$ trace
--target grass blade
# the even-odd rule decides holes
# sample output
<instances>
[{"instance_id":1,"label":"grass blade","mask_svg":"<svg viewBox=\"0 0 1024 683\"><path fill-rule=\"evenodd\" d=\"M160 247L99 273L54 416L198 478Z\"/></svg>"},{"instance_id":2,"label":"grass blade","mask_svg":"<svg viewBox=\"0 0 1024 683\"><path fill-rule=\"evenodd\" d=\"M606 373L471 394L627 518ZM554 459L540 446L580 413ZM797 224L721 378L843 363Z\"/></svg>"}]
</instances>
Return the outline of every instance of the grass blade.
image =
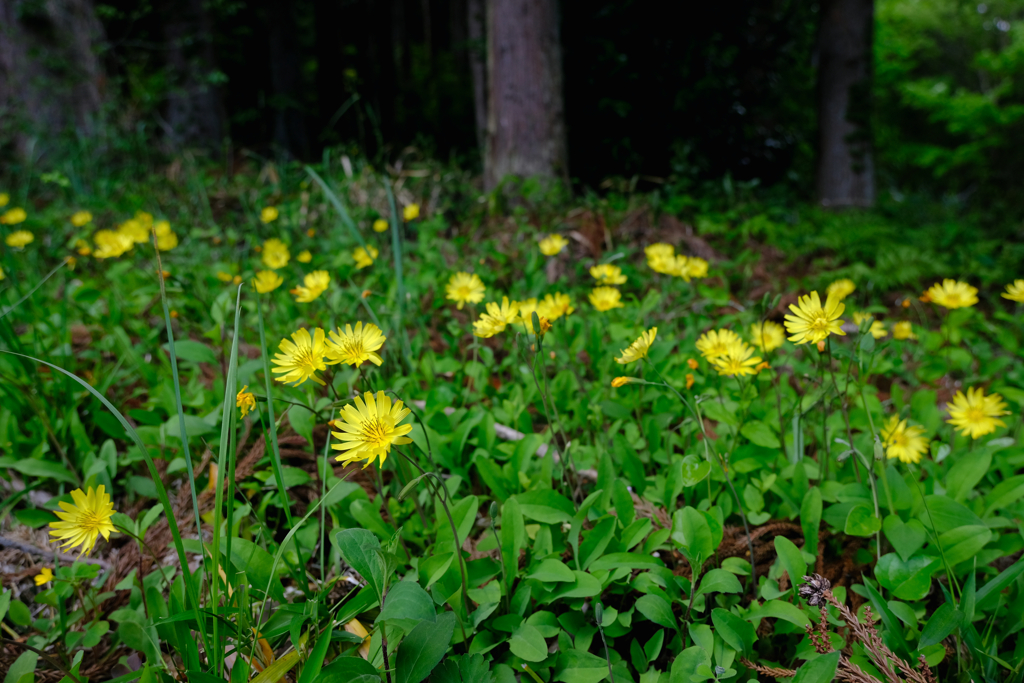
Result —
<instances>
[{"instance_id":1,"label":"grass blade","mask_svg":"<svg viewBox=\"0 0 1024 683\"><path fill-rule=\"evenodd\" d=\"M356 225L338 196L315 171L308 164L304 169L317 183L338 212L343 222L352 234L361 247L366 248L366 244Z\"/></svg>"}]
</instances>

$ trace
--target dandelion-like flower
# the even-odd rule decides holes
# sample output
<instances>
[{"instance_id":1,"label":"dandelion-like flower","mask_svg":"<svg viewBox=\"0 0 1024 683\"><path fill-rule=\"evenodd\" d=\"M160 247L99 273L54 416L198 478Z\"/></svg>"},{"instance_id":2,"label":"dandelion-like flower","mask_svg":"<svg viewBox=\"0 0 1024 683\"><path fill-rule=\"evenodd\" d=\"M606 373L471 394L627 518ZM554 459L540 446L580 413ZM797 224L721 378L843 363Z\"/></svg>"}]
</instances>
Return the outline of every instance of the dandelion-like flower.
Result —
<instances>
[{"instance_id":1,"label":"dandelion-like flower","mask_svg":"<svg viewBox=\"0 0 1024 683\"><path fill-rule=\"evenodd\" d=\"M759 323L752 323L750 328L752 343L763 352L769 353L782 346L785 341L785 332L783 327L774 321L766 320Z\"/></svg>"},{"instance_id":2,"label":"dandelion-like flower","mask_svg":"<svg viewBox=\"0 0 1024 683\"><path fill-rule=\"evenodd\" d=\"M24 230L18 230L7 235L5 241L8 246L17 249L22 249L34 240L34 236L31 232Z\"/></svg>"},{"instance_id":3,"label":"dandelion-like flower","mask_svg":"<svg viewBox=\"0 0 1024 683\"><path fill-rule=\"evenodd\" d=\"M946 407L950 417L945 421L952 425L963 435L975 439L995 431L997 427L1005 426L1004 422L997 418L1008 414L1007 405L997 392L986 396L983 388L968 388L966 395L960 390Z\"/></svg>"},{"instance_id":4,"label":"dandelion-like flower","mask_svg":"<svg viewBox=\"0 0 1024 683\"><path fill-rule=\"evenodd\" d=\"M941 283L936 283L925 292L929 300L948 309L955 309L974 306L978 301L977 295L978 289L964 282L947 278Z\"/></svg>"},{"instance_id":5,"label":"dandelion-like flower","mask_svg":"<svg viewBox=\"0 0 1024 683\"><path fill-rule=\"evenodd\" d=\"M411 439L406 436L413 429L411 424L399 424L412 412L400 401L393 402L382 390L375 395L367 391L361 398L357 396L353 405L346 405L340 411L341 420L334 420L334 426L340 430L331 433L341 442L332 444L332 449L341 451L336 460L348 463L366 459L365 468L379 458L379 466L383 465L393 445L411 444Z\"/></svg>"},{"instance_id":6,"label":"dandelion-like flower","mask_svg":"<svg viewBox=\"0 0 1024 683\"><path fill-rule=\"evenodd\" d=\"M474 335L483 338L490 338L503 331L507 326L517 322L519 314L519 302L509 302L508 297L503 297L501 306L494 302L488 302L486 306L486 312L481 315L479 320L474 322Z\"/></svg>"},{"instance_id":7,"label":"dandelion-like flower","mask_svg":"<svg viewBox=\"0 0 1024 683\"><path fill-rule=\"evenodd\" d=\"M420 215L420 206L415 203L407 205L403 209L403 219L407 222L417 219Z\"/></svg>"},{"instance_id":8,"label":"dandelion-like flower","mask_svg":"<svg viewBox=\"0 0 1024 683\"><path fill-rule=\"evenodd\" d=\"M822 342L831 334L846 336L841 327L844 321L839 318L846 306L833 294L828 296L823 308L817 291L812 291L810 295L806 295L798 299L798 304L789 306L794 315L785 315L785 326L790 335L789 340L797 344L814 343Z\"/></svg>"},{"instance_id":9,"label":"dandelion-like flower","mask_svg":"<svg viewBox=\"0 0 1024 683\"><path fill-rule=\"evenodd\" d=\"M387 220L383 218L377 218L372 225L373 230L378 233L382 233L387 231L389 227L389 224Z\"/></svg>"},{"instance_id":10,"label":"dandelion-like flower","mask_svg":"<svg viewBox=\"0 0 1024 683\"><path fill-rule=\"evenodd\" d=\"M633 342L628 348L621 351L621 356L615 359L616 362L624 365L641 359L647 357L649 351L657 335L657 327L652 327L651 329L642 333L640 337Z\"/></svg>"},{"instance_id":11,"label":"dandelion-like flower","mask_svg":"<svg viewBox=\"0 0 1024 683\"><path fill-rule=\"evenodd\" d=\"M601 312L605 312L615 308L619 308L624 306L621 300L621 293L615 287L600 286L594 288L591 292L588 297L595 309Z\"/></svg>"},{"instance_id":12,"label":"dandelion-like flower","mask_svg":"<svg viewBox=\"0 0 1024 683\"><path fill-rule=\"evenodd\" d=\"M312 258L311 252L308 250L304 250L300 252L296 258L300 263L307 263L311 262Z\"/></svg>"},{"instance_id":13,"label":"dandelion-like flower","mask_svg":"<svg viewBox=\"0 0 1024 683\"><path fill-rule=\"evenodd\" d=\"M568 242L561 234L550 234L539 241L539 247L541 252L546 256L554 256L561 252L568 244Z\"/></svg>"},{"instance_id":14,"label":"dandelion-like flower","mask_svg":"<svg viewBox=\"0 0 1024 683\"><path fill-rule=\"evenodd\" d=\"M570 315L575 309L572 304L570 297L561 293L547 294L542 301L538 304L537 311L539 315L546 318L551 321L555 321L561 317Z\"/></svg>"},{"instance_id":15,"label":"dandelion-like flower","mask_svg":"<svg viewBox=\"0 0 1024 683\"><path fill-rule=\"evenodd\" d=\"M60 542L62 551L81 546L80 553L88 555L95 546L101 534L106 541L116 530L111 521L114 510L109 495L105 493L104 485L100 485L95 490L89 486L86 492L76 488L71 494L74 504L61 501L59 505L62 511L54 511L60 521L49 523L51 541Z\"/></svg>"},{"instance_id":16,"label":"dandelion-like flower","mask_svg":"<svg viewBox=\"0 0 1024 683\"><path fill-rule=\"evenodd\" d=\"M73 214L70 219L71 223L76 227L82 227L91 222L92 222L93 218L92 214L88 211L78 211Z\"/></svg>"},{"instance_id":17,"label":"dandelion-like flower","mask_svg":"<svg viewBox=\"0 0 1024 683\"><path fill-rule=\"evenodd\" d=\"M288 247L278 238L270 238L264 242L262 249L262 263L269 269L276 270L285 267L288 263L290 259L290 255Z\"/></svg>"},{"instance_id":18,"label":"dandelion-like flower","mask_svg":"<svg viewBox=\"0 0 1024 683\"><path fill-rule=\"evenodd\" d=\"M233 275L229 273L222 271L218 271L216 274L217 279L225 283L233 281Z\"/></svg>"},{"instance_id":19,"label":"dandelion-like flower","mask_svg":"<svg viewBox=\"0 0 1024 683\"><path fill-rule=\"evenodd\" d=\"M163 251L169 251L177 247L179 243L178 236L172 231L168 221L159 221L154 226L154 232L156 236L156 245L158 250Z\"/></svg>"},{"instance_id":20,"label":"dandelion-like flower","mask_svg":"<svg viewBox=\"0 0 1024 683\"><path fill-rule=\"evenodd\" d=\"M855 312L853 315L853 320L858 327L862 326L866 321L871 321L868 331L875 339L880 339L884 337L888 334L884 324L880 321L874 320L874 316L868 313L860 312Z\"/></svg>"},{"instance_id":21,"label":"dandelion-like flower","mask_svg":"<svg viewBox=\"0 0 1024 683\"><path fill-rule=\"evenodd\" d=\"M308 274L304 278L303 284L290 291L296 295L296 302L303 303L308 303L313 301L319 297L330 285L330 277L327 271L323 270L318 270Z\"/></svg>"},{"instance_id":22,"label":"dandelion-like flower","mask_svg":"<svg viewBox=\"0 0 1024 683\"><path fill-rule=\"evenodd\" d=\"M917 464L921 459L922 455L929 451L929 441L925 436L925 430L919 426L908 426L907 420L900 420L899 416L893 414L882 428L880 434L883 445L886 449L886 455L888 459L898 459L902 462Z\"/></svg>"},{"instance_id":23,"label":"dandelion-like flower","mask_svg":"<svg viewBox=\"0 0 1024 683\"><path fill-rule=\"evenodd\" d=\"M346 325L344 330L330 331L327 343L326 361L328 365L341 364L346 364L358 367L365 362L369 361L380 367L382 359L376 352L382 346L386 339L379 327L369 323L365 325L361 322L357 322L354 328L350 325Z\"/></svg>"},{"instance_id":24,"label":"dandelion-like flower","mask_svg":"<svg viewBox=\"0 0 1024 683\"><path fill-rule=\"evenodd\" d=\"M711 362L721 376L736 376L753 375L759 372L758 366L762 363L762 358L753 356L754 348L745 343L732 344L726 349L725 353L714 358Z\"/></svg>"},{"instance_id":25,"label":"dandelion-like flower","mask_svg":"<svg viewBox=\"0 0 1024 683\"><path fill-rule=\"evenodd\" d=\"M253 284L258 293L268 293L273 291L283 284L283 277L272 270L263 270L256 273ZM220 272L217 277L220 277Z\"/></svg>"},{"instance_id":26,"label":"dandelion-like flower","mask_svg":"<svg viewBox=\"0 0 1024 683\"><path fill-rule=\"evenodd\" d=\"M363 269L372 265L379 255L378 249L368 244L366 248L360 247L355 248L352 254L356 264L357 269Z\"/></svg>"},{"instance_id":27,"label":"dandelion-like flower","mask_svg":"<svg viewBox=\"0 0 1024 683\"><path fill-rule=\"evenodd\" d=\"M99 259L116 258L122 255L133 247L134 243L131 237L119 232L108 230L98 230L94 236L94 240L96 247L91 254L96 258Z\"/></svg>"},{"instance_id":28,"label":"dandelion-like flower","mask_svg":"<svg viewBox=\"0 0 1024 683\"><path fill-rule=\"evenodd\" d=\"M661 265L675 257L675 250L672 245L665 243L656 243L645 247L644 251L649 265L657 272L666 272L655 265Z\"/></svg>"},{"instance_id":29,"label":"dandelion-like flower","mask_svg":"<svg viewBox=\"0 0 1024 683\"><path fill-rule=\"evenodd\" d=\"M326 351L325 335L322 329L316 328L313 334L304 328L292 333L291 340L283 339L279 346L279 353L274 356L273 363L277 366L271 371L279 376L274 380L298 386L310 379L322 385L327 384L314 373L326 370L324 359Z\"/></svg>"},{"instance_id":30,"label":"dandelion-like flower","mask_svg":"<svg viewBox=\"0 0 1024 683\"><path fill-rule=\"evenodd\" d=\"M133 245L147 243L150 239L150 230L151 220L148 224L135 218L131 218L119 225L117 232L132 241Z\"/></svg>"},{"instance_id":31,"label":"dandelion-like flower","mask_svg":"<svg viewBox=\"0 0 1024 683\"><path fill-rule=\"evenodd\" d=\"M256 405L255 396L251 393L247 391L249 385L245 385L236 395L236 407L240 408L241 412L241 417L244 418L248 413L254 409Z\"/></svg>"},{"instance_id":32,"label":"dandelion-like flower","mask_svg":"<svg viewBox=\"0 0 1024 683\"><path fill-rule=\"evenodd\" d=\"M25 210L19 207L13 207L0 215L0 224L14 225L23 222L27 217Z\"/></svg>"},{"instance_id":33,"label":"dandelion-like flower","mask_svg":"<svg viewBox=\"0 0 1024 683\"><path fill-rule=\"evenodd\" d=\"M826 289L826 297L832 296L836 297L838 301L842 301L856 290L856 285L851 279L843 278L830 283Z\"/></svg>"},{"instance_id":34,"label":"dandelion-like flower","mask_svg":"<svg viewBox=\"0 0 1024 683\"><path fill-rule=\"evenodd\" d=\"M917 339L917 335L913 331L912 324L908 321L901 321L894 324L893 327L892 332L894 339L899 340Z\"/></svg>"},{"instance_id":35,"label":"dandelion-like flower","mask_svg":"<svg viewBox=\"0 0 1024 683\"><path fill-rule=\"evenodd\" d=\"M525 331L531 334L535 333L533 322L533 312L537 313L541 334L545 333L551 328L550 321L540 312L538 302L536 298L531 298L524 301L514 303L519 306L518 321L524 325Z\"/></svg>"},{"instance_id":36,"label":"dandelion-like flower","mask_svg":"<svg viewBox=\"0 0 1024 683\"><path fill-rule=\"evenodd\" d=\"M1024 279L1018 279L1011 283L1006 285L1005 292L1000 295L1004 298L1020 303L1024 303Z\"/></svg>"},{"instance_id":37,"label":"dandelion-like flower","mask_svg":"<svg viewBox=\"0 0 1024 683\"><path fill-rule=\"evenodd\" d=\"M610 264L600 264L590 268L590 273L601 285L617 285L624 284L628 279L623 275L620 267Z\"/></svg>"},{"instance_id":38,"label":"dandelion-like flower","mask_svg":"<svg viewBox=\"0 0 1024 683\"><path fill-rule=\"evenodd\" d=\"M38 574L34 578L35 586L40 587L50 582L54 579L54 574L51 568L43 566Z\"/></svg>"},{"instance_id":39,"label":"dandelion-like flower","mask_svg":"<svg viewBox=\"0 0 1024 683\"><path fill-rule=\"evenodd\" d=\"M698 257L689 257L687 260L685 273L682 277L687 281L691 279L699 279L707 277L709 264L705 259Z\"/></svg>"},{"instance_id":40,"label":"dandelion-like flower","mask_svg":"<svg viewBox=\"0 0 1024 683\"><path fill-rule=\"evenodd\" d=\"M696 347L699 353L706 359L710 361L725 354L730 348L742 344L742 339L734 331L727 329L710 330L699 337L696 343ZM690 367L694 369L697 367L695 361Z\"/></svg>"},{"instance_id":41,"label":"dandelion-like flower","mask_svg":"<svg viewBox=\"0 0 1024 683\"><path fill-rule=\"evenodd\" d=\"M483 300L486 289L478 275L465 272L458 272L451 276L446 286L446 299L453 301L457 304L457 308L461 310L466 303L478 303Z\"/></svg>"},{"instance_id":42,"label":"dandelion-like flower","mask_svg":"<svg viewBox=\"0 0 1024 683\"><path fill-rule=\"evenodd\" d=\"M268 224L279 218L279 212L277 208L269 205L261 210L260 219L264 224Z\"/></svg>"}]
</instances>

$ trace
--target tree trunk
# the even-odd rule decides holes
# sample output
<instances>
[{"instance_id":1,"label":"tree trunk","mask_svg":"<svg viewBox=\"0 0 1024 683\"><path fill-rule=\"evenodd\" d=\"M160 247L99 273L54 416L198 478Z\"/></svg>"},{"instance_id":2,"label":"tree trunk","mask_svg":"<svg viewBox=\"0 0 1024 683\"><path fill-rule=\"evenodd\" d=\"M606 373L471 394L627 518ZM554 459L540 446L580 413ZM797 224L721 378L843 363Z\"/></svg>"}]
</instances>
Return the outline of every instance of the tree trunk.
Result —
<instances>
[{"instance_id":1,"label":"tree trunk","mask_svg":"<svg viewBox=\"0 0 1024 683\"><path fill-rule=\"evenodd\" d=\"M474 96L474 109L478 149L483 160L485 154L487 138L487 103L486 60L487 48L485 31L486 19L485 0L466 0L468 20L468 56Z\"/></svg>"},{"instance_id":2,"label":"tree trunk","mask_svg":"<svg viewBox=\"0 0 1024 683\"><path fill-rule=\"evenodd\" d=\"M819 156L817 174L818 200L825 206L872 206L875 200L874 173L870 120L871 74L874 9L873 0L822 0L819 34Z\"/></svg>"},{"instance_id":3,"label":"tree trunk","mask_svg":"<svg viewBox=\"0 0 1024 683\"><path fill-rule=\"evenodd\" d=\"M536 177L567 181L567 153L562 86L562 67L557 0L489 0L487 23L488 62L487 145L485 160L485 185L494 189L505 176Z\"/></svg>"},{"instance_id":4,"label":"tree trunk","mask_svg":"<svg viewBox=\"0 0 1024 683\"><path fill-rule=\"evenodd\" d=\"M162 4L161 12L171 90L168 98L166 118L168 126L168 140L174 148L194 145L216 150L222 143L226 135L226 116L220 91L216 84L218 72L214 52L210 18L202 0L168 0Z\"/></svg>"},{"instance_id":5,"label":"tree trunk","mask_svg":"<svg viewBox=\"0 0 1024 683\"><path fill-rule=\"evenodd\" d=\"M272 96L270 104L273 110L273 139L279 153L298 159L309 159L309 146L302 101L302 90L300 58L296 24L292 12L291 3L287 0L267 0L267 16L269 24L269 53Z\"/></svg>"},{"instance_id":6,"label":"tree trunk","mask_svg":"<svg viewBox=\"0 0 1024 683\"><path fill-rule=\"evenodd\" d=\"M44 152L34 144L41 138L50 137L71 129L82 135L93 134L101 105L105 77L96 51L105 37L91 0L48 0L44 2L21 0L0 0L0 145L13 144L19 156L37 155Z\"/></svg>"}]
</instances>

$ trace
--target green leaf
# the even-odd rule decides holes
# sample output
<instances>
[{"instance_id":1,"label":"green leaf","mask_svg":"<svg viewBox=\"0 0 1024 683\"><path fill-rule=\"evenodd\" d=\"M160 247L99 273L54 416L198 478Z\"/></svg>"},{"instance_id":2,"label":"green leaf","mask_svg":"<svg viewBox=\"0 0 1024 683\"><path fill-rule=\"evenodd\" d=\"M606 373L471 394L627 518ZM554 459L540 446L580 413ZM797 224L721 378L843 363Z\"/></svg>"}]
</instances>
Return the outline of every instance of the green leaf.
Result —
<instances>
[{"instance_id":1,"label":"green leaf","mask_svg":"<svg viewBox=\"0 0 1024 683\"><path fill-rule=\"evenodd\" d=\"M374 623L378 623L386 621L390 624L399 627L403 632L408 633L418 624L423 621L435 622L436 616L434 603L429 594L414 581L405 580L397 583L387 592L384 606Z\"/></svg>"},{"instance_id":2,"label":"green leaf","mask_svg":"<svg viewBox=\"0 0 1024 683\"><path fill-rule=\"evenodd\" d=\"M876 564L875 573L881 585L892 591L895 596L904 600L915 601L923 599L930 589L932 575L942 566L939 558L918 556L905 561L895 553L888 553L880 558Z\"/></svg>"},{"instance_id":3,"label":"green leaf","mask_svg":"<svg viewBox=\"0 0 1024 683\"><path fill-rule=\"evenodd\" d=\"M667 600L656 594L648 594L640 597L636 602L636 609L648 619L654 623L664 627L678 630L677 622L670 605Z\"/></svg>"},{"instance_id":4,"label":"green leaf","mask_svg":"<svg viewBox=\"0 0 1024 683\"><path fill-rule=\"evenodd\" d=\"M930 495L925 497L925 502L927 506L927 511L923 506L917 515L927 529L931 529L932 521L934 522L936 532L940 534L955 528L969 525L981 526L985 523L973 512L965 506L944 495Z\"/></svg>"},{"instance_id":5,"label":"green leaf","mask_svg":"<svg viewBox=\"0 0 1024 683\"><path fill-rule=\"evenodd\" d=\"M909 647L903 635L903 630L897 618L889 608L887 603L879 592L872 586L872 582L865 580L864 585L873 609L880 618L884 627L882 634L883 640L897 655L901 655L904 659L910 659Z\"/></svg>"},{"instance_id":6,"label":"green leaf","mask_svg":"<svg viewBox=\"0 0 1024 683\"><path fill-rule=\"evenodd\" d=\"M882 529L885 535L901 558L906 561L923 546L927 538L926 530L923 524L916 518L905 523L898 515L890 514L884 519Z\"/></svg>"},{"instance_id":7,"label":"green leaf","mask_svg":"<svg viewBox=\"0 0 1024 683\"><path fill-rule=\"evenodd\" d=\"M32 619L30 610L24 602L18 599L12 599L9 605L8 617L15 625L22 626L27 626L31 623Z\"/></svg>"},{"instance_id":8,"label":"green leaf","mask_svg":"<svg viewBox=\"0 0 1024 683\"><path fill-rule=\"evenodd\" d=\"M992 533L987 527L979 525L971 525L954 529L940 535L937 541L941 546L947 562L952 566L973 558L992 538Z\"/></svg>"},{"instance_id":9,"label":"green leaf","mask_svg":"<svg viewBox=\"0 0 1024 683\"><path fill-rule=\"evenodd\" d=\"M706 478L711 472L711 463L705 460L699 460L692 456L688 456L683 460L680 472L680 482L684 487L689 488L695 486Z\"/></svg>"},{"instance_id":10,"label":"green leaf","mask_svg":"<svg viewBox=\"0 0 1024 683\"><path fill-rule=\"evenodd\" d=\"M382 548L378 539L372 532L363 529L342 529L333 534L332 539L343 559L357 572L361 575L374 590L379 601L383 593L385 579L379 553Z\"/></svg>"},{"instance_id":11,"label":"green leaf","mask_svg":"<svg viewBox=\"0 0 1024 683\"><path fill-rule=\"evenodd\" d=\"M521 510L517 498L511 497L502 505L500 539L502 562L504 566L507 594L511 595L515 579L518 575L519 551L525 545L526 534Z\"/></svg>"},{"instance_id":12,"label":"green leaf","mask_svg":"<svg viewBox=\"0 0 1024 683\"><path fill-rule=\"evenodd\" d=\"M769 426L763 422L756 420L746 422L741 430L741 434L755 444L762 447L774 449L780 448L780 443L777 437Z\"/></svg>"},{"instance_id":13,"label":"green leaf","mask_svg":"<svg viewBox=\"0 0 1024 683\"><path fill-rule=\"evenodd\" d=\"M1012 583L1020 576L1024 573L1024 559L1023 557L989 581L977 591L976 598L976 608L980 610L990 607L985 601L989 598L993 598Z\"/></svg>"},{"instance_id":14,"label":"green leaf","mask_svg":"<svg viewBox=\"0 0 1024 683\"><path fill-rule=\"evenodd\" d=\"M545 582L572 582L576 580L572 570L569 567L559 560L553 558L544 560L526 577L530 579L534 579Z\"/></svg>"},{"instance_id":15,"label":"green leaf","mask_svg":"<svg viewBox=\"0 0 1024 683\"><path fill-rule=\"evenodd\" d=\"M607 660L584 651L576 649L571 649L559 656L559 666L564 666L554 679L563 683L598 683L606 678L609 672Z\"/></svg>"},{"instance_id":16,"label":"green leaf","mask_svg":"<svg viewBox=\"0 0 1024 683\"><path fill-rule=\"evenodd\" d=\"M174 347L176 358L198 363L205 363L213 365L217 365L218 363L216 354L213 349L200 342L187 339L175 341ZM166 343L162 345L165 350L170 349Z\"/></svg>"},{"instance_id":17,"label":"green leaf","mask_svg":"<svg viewBox=\"0 0 1024 683\"><path fill-rule=\"evenodd\" d=\"M994 510L1002 509L1011 506L1024 498L1024 473L1010 478L1000 482L994 486L990 492L985 496L986 507L985 516L989 516Z\"/></svg>"},{"instance_id":18,"label":"green leaf","mask_svg":"<svg viewBox=\"0 0 1024 683\"><path fill-rule=\"evenodd\" d=\"M700 567L704 560L708 559L714 551L711 531L707 521L701 513L691 506L676 511L673 515L673 520L671 537L680 547L682 552L692 567Z\"/></svg>"},{"instance_id":19,"label":"green leaf","mask_svg":"<svg viewBox=\"0 0 1024 683\"><path fill-rule=\"evenodd\" d=\"M822 514L822 502L821 491L817 486L809 489L801 504L800 521L805 540L805 550L812 555L817 555L818 537Z\"/></svg>"},{"instance_id":20,"label":"green leaf","mask_svg":"<svg viewBox=\"0 0 1024 683\"><path fill-rule=\"evenodd\" d=\"M792 683L829 683L835 679L835 673L839 662L840 652L836 651L818 656L802 665L797 671L796 676L792 679ZM865 335L865 339L874 339L869 335Z\"/></svg>"},{"instance_id":21,"label":"green leaf","mask_svg":"<svg viewBox=\"0 0 1024 683\"><path fill-rule=\"evenodd\" d=\"M538 662L547 658L548 654L546 642L538 629L534 626L523 622L512 634L509 641L509 647L513 655L530 662Z\"/></svg>"},{"instance_id":22,"label":"green leaf","mask_svg":"<svg viewBox=\"0 0 1024 683\"><path fill-rule=\"evenodd\" d=\"M403 639L398 648L395 667L397 683L419 683L425 679L441 660L448 649L454 631L456 618L454 613L447 612L437 617L436 622L421 622Z\"/></svg>"},{"instance_id":23,"label":"green leaf","mask_svg":"<svg viewBox=\"0 0 1024 683\"><path fill-rule=\"evenodd\" d=\"M710 653L700 646L694 645L682 651L675 659L672 664L670 675L670 683L691 683L691 677L695 675L698 667L705 666L709 666L711 662Z\"/></svg>"},{"instance_id":24,"label":"green leaf","mask_svg":"<svg viewBox=\"0 0 1024 683\"><path fill-rule=\"evenodd\" d=\"M706 594L715 592L722 593L742 593L742 586L734 574L722 569L715 568L710 570L700 578L699 587L697 590L695 597Z\"/></svg>"},{"instance_id":25,"label":"green leaf","mask_svg":"<svg viewBox=\"0 0 1024 683\"><path fill-rule=\"evenodd\" d=\"M576 513L574 506L568 499L551 489L540 489L525 492L514 496L519 505L523 516L543 523L550 524L569 522Z\"/></svg>"},{"instance_id":26,"label":"green leaf","mask_svg":"<svg viewBox=\"0 0 1024 683\"><path fill-rule=\"evenodd\" d=\"M722 608L715 608L712 612L712 621L719 636L734 649L746 656L750 655L756 636L753 625L736 615Z\"/></svg>"},{"instance_id":27,"label":"green leaf","mask_svg":"<svg viewBox=\"0 0 1024 683\"><path fill-rule=\"evenodd\" d=\"M217 431L216 427L200 417L192 415L185 415L182 417L173 417L164 423L164 431L166 435L170 437L181 438L181 422L184 421L186 432L189 439L194 439Z\"/></svg>"},{"instance_id":28,"label":"green leaf","mask_svg":"<svg viewBox=\"0 0 1024 683\"><path fill-rule=\"evenodd\" d=\"M316 642L311 651L303 667L297 683L313 683L321 672L324 657L331 642L331 635L333 631L333 622L331 622L323 632L318 635Z\"/></svg>"},{"instance_id":29,"label":"green leaf","mask_svg":"<svg viewBox=\"0 0 1024 683\"><path fill-rule=\"evenodd\" d=\"M39 657L37 653L30 651L23 651L12 664L5 677L3 683L23 683L23 681L30 681L34 680L34 674Z\"/></svg>"},{"instance_id":30,"label":"green leaf","mask_svg":"<svg viewBox=\"0 0 1024 683\"><path fill-rule=\"evenodd\" d=\"M12 463L9 467L23 474L35 477L44 477L56 479L63 482L75 485L77 481L74 476L65 466L50 462L33 458L25 458Z\"/></svg>"},{"instance_id":31,"label":"green leaf","mask_svg":"<svg viewBox=\"0 0 1024 683\"><path fill-rule=\"evenodd\" d=\"M603 556L593 562L589 567L590 571L609 570L620 568L628 568L633 570L642 569L647 569L657 567L664 567L664 563L659 559L649 555L645 555L637 553L622 552L624 553L611 553Z\"/></svg>"},{"instance_id":32,"label":"green leaf","mask_svg":"<svg viewBox=\"0 0 1024 683\"><path fill-rule=\"evenodd\" d=\"M845 533L849 535L866 537L874 534L881 529L882 522L867 505L857 505L850 509L846 519L845 528Z\"/></svg>"},{"instance_id":33,"label":"green leaf","mask_svg":"<svg viewBox=\"0 0 1024 683\"><path fill-rule=\"evenodd\" d=\"M948 472L946 478L946 494L959 502L963 502L988 471L991 465L993 454L991 450L985 448L981 453L969 454L953 465Z\"/></svg>"},{"instance_id":34,"label":"green leaf","mask_svg":"<svg viewBox=\"0 0 1024 683\"><path fill-rule=\"evenodd\" d=\"M788 573L791 585L797 586L808 569L800 551L791 540L781 535L775 537L774 543L781 565Z\"/></svg>"},{"instance_id":35,"label":"green leaf","mask_svg":"<svg viewBox=\"0 0 1024 683\"><path fill-rule=\"evenodd\" d=\"M283 586L274 573L274 561L272 556L260 546L244 538L237 537L232 539L231 548L231 561L237 571L244 571L251 580L254 587L262 591L269 586L269 594L277 600L284 600ZM222 553L226 553L226 543L222 543L220 549Z\"/></svg>"},{"instance_id":36,"label":"green leaf","mask_svg":"<svg viewBox=\"0 0 1024 683\"><path fill-rule=\"evenodd\" d=\"M960 626L964 619L964 613L947 603L943 603L934 613L922 630L918 644L918 650L940 642Z\"/></svg>"},{"instance_id":37,"label":"green leaf","mask_svg":"<svg viewBox=\"0 0 1024 683\"><path fill-rule=\"evenodd\" d=\"M380 683L380 672L368 662L360 657L347 656L337 658L327 666L323 668L313 683Z\"/></svg>"},{"instance_id":38,"label":"green leaf","mask_svg":"<svg viewBox=\"0 0 1024 683\"><path fill-rule=\"evenodd\" d=\"M782 619L803 628L812 622L805 612L791 603L781 600L768 600L759 607L752 610L748 617L751 621L762 618L771 618Z\"/></svg>"}]
</instances>

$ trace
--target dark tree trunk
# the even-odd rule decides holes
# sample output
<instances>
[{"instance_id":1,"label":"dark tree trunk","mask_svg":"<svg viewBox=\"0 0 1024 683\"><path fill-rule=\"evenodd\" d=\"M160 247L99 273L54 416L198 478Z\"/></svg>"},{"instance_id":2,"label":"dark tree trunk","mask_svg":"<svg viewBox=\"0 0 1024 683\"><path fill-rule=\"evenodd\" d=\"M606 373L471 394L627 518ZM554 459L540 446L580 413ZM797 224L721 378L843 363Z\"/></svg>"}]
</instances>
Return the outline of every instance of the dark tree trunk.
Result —
<instances>
[{"instance_id":1,"label":"dark tree trunk","mask_svg":"<svg viewBox=\"0 0 1024 683\"><path fill-rule=\"evenodd\" d=\"M274 143L280 153L299 159L309 159L309 145L301 96L302 92L300 57L296 24L293 16L291 3L287 0L267 0L267 16L269 24L269 50L272 96L270 103L274 113L273 132Z\"/></svg>"},{"instance_id":2,"label":"dark tree trunk","mask_svg":"<svg viewBox=\"0 0 1024 683\"><path fill-rule=\"evenodd\" d=\"M83 135L94 134L97 116L101 107L105 77L97 53L104 36L91 0L50 0L46 2L29 2L25 0L0 0L0 145L13 144L19 156L38 154L43 151L34 144L37 140L72 129Z\"/></svg>"},{"instance_id":3,"label":"dark tree trunk","mask_svg":"<svg viewBox=\"0 0 1024 683\"><path fill-rule=\"evenodd\" d=\"M487 89L486 74L487 64L486 59L487 49L485 28L486 24L486 13L485 0L466 0L467 9L468 49L468 56L474 99L475 129L478 147L482 160L485 155L487 136Z\"/></svg>"},{"instance_id":4,"label":"dark tree trunk","mask_svg":"<svg viewBox=\"0 0 1024 683\"><path fill-rule=\"evenodd\" d=\"M487 23L488 62L487 145L485 160L485 184L492 189L507 175L567 180L567 155L562 84L562 67L557 0L489 0Z\"/></svg>"},{"instance_id":5,"label":"dark tree trunk","mask_svg":"<svg viewBox=\"0 0 1024 683\"><path fill-rule=\"evenodd\" d=\"M870 105L874 8L872 0L822 0L819 36L819 154L817 174L817 189L819 201L826 206L870 206L875 202L874 172L870 120Z\"/></svg>"},{"instance_id":6,"label":"dark tree trunk","mask_svg":"<svg viewBox=\"0 0 1024 683\"><path fill-rule=\"evenodd\" d=\"M212 149L219 148L226 136L226 116L220 90L216 85L218 72L213 46L211 20L202 0L167 0L160 5L170 83L166 117L169 141L173 147L196 145Z\"/></svg>"}]
</instances>

